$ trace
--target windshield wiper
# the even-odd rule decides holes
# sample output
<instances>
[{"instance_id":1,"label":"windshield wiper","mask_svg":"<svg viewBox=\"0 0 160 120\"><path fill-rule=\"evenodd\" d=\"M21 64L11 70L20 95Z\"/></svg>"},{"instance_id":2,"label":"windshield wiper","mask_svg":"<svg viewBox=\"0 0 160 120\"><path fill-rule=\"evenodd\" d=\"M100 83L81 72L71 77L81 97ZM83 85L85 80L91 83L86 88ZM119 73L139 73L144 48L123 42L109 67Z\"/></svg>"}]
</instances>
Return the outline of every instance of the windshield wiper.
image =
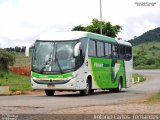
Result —
<instances>
[{"instance_id":1,"label":"windshield wiper","mask_svg":"<svg viewBox=\"0 0 160 120\"><path fill-rule=\"evenodd\" d=\"M41 67L40 73L43 73L44 69L48 66L50 66L52 62L52 57L51 59L52 55L52 53L51 51L49 58L45 63L42 68Z\"/></svg>"},{"instance_id":2,"label":"windshield wiper","mask_svg":"<svg viewBox=\"0 0 160 120\"><path fill-rule=\"evenodd\" d=\"M64 73L60 65L59 61L57 57L57 43L55 46L55 64L57 60L57 64L62 75Z\"/></svg>"}]
</instances>

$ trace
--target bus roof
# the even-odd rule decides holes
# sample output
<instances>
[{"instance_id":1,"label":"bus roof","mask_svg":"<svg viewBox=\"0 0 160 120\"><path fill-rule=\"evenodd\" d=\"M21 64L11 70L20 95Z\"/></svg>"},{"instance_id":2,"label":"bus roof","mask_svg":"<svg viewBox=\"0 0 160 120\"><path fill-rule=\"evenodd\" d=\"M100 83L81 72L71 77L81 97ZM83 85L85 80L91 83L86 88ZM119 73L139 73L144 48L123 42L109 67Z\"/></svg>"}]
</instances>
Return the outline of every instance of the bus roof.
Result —
<instances>
[{"instance_id":1,"label":"bus roof","mask_svg":"<svg viewBox=\"0 0 160 120\"><path fill-rule=\"evenodd\" d=\"M49 41L53 41L56 40L54 41L68 40L68 41L71 40L77 40L84 37L87 37L87 32L73 31L69 31L65 32L51 32L45 33L41 35L40 35L38 40Z\"/></svg>"},{"instance_id":2,"label":"bus roof","mask_svg":"<svg viewBox=\"0 0 160 120\"><path fill-rule=\"evenodd\" d=\"M118 44L129 46L132 46L131 43L130 43L126 41L120 40L116 40Z\"/></svg>"},{"instance_id":3,"label":"bus roof","mask_svg":"<svg viewBox=\"0 0 160 120\"><path fill-rule=\"evenodd\" d=\"M131 46L131 44L127 42L121 40L117 40L114 38L102 35L89 32L79 31L68 31L64 32L51 32L45 33L39 36L40 37L36 40L41 41L41 40L44 41L63 41L63 40L65 41L78 40L78 39L86 37L97 40L100 40L112 43L117 43Z\"/></svg>"}]
</instances>

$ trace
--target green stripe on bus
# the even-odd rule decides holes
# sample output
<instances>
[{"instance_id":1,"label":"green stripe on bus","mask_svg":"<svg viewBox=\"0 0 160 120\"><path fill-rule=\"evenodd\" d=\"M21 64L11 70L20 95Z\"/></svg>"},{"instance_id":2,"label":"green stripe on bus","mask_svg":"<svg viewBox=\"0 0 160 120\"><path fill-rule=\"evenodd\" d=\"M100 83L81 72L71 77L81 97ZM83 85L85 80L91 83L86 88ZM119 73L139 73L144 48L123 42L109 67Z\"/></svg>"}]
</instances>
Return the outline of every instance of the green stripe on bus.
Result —
<instances>
[{"instance_id":1,"label":"green stripe on bus","mask_svg":"<svg viewBox=\"0 0 160 120\"><path fill-rule=\"evenodd\" d=\"M42 78L67 78L72 76L74 74L72 72L63 74L55 75L51 75L41 74L33 72L32 71L32 75L33 77Z\"/></svg>"}]
</instances>

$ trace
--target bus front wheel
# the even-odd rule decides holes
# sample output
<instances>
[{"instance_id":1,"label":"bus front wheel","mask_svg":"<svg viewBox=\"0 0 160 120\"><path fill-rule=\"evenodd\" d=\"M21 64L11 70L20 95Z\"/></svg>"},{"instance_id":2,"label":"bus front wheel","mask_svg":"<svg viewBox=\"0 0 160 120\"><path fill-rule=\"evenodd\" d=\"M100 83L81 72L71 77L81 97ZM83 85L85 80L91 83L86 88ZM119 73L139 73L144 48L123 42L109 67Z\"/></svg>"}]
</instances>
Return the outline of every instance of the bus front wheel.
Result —
<instances>
[{"instance_id":1,"label":"bus front wheel","mask_svg":"<svg viewBox=\"0 0 160 120\"><path fill-rule=\"evenodd\" d=\"M86 89L84 90L80 90L80 95L85 96L89 95L91 90L91 82L90 84L89 79L86 84Z\"/></svg>"},{"instance_id":2,"label":"bus front wheel","mask_svg":"<svg viewBox=\"0 0 160 120\"><path fill-rule=\"evenodd\" d=\"M49 96L53 96L55 92L55 90L45 90L46 95Z\"/></svg>"}]
</instances>

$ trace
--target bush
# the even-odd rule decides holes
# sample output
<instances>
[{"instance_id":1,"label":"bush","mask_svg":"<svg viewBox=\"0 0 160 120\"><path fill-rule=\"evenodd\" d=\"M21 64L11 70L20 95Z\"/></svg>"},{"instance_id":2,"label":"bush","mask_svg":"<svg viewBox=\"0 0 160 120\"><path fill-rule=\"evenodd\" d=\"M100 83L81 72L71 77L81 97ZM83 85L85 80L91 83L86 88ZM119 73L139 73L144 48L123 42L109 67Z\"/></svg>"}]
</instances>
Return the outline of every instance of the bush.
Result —
<instances>
[{"instance_id":1,"label":"bush","mask_svg":"<svg viewBox=\"0 0 160 120\"><path fill-rule=\"evenodd\" d=\"M160 65L160 56L158 56L155 61L155 64L158 68Z\"/></svg>"},{"instance_id":2,"label":"bush","mask_svg":"<svg viewBox=\"0 0 160 120\"><path fill-rule=\"evenodd\" d=\"M143 56L136 55L134 56L133 57L133 66L144 65L146 64L146 58Z\"/></svg>"},{"instance_id":3,"label":"bush","mask_svg":"<svg viewBox=\"0 0 160 120\"><path fill-rule=\"evenodd\" d=\"M8 71L8 67L9 65L13 65L15 61L15 54L13 52L9 52L3 49L0 49L0 70L3 71Z\"/></svg>"},{"instance_id":4,"label":"bush","mask_svg":"<svg viewBox=\"0 0 160 120\"><path fill-rule=\"evenodd\" d=\"M146 60L146 64L148 65L152 65L155 64L155 59L151 58L150 58Z\"/></svg>"},{"instance_id":5,"label":"bush","mask_svg":"<svg viewBox=\"0 0 160 120\"><path fill-rule=\"evenodd\" d=\"M5 77L5 73L4 72L0 72L0 78L4 78Z\"/></svg>"}]
</instances>

